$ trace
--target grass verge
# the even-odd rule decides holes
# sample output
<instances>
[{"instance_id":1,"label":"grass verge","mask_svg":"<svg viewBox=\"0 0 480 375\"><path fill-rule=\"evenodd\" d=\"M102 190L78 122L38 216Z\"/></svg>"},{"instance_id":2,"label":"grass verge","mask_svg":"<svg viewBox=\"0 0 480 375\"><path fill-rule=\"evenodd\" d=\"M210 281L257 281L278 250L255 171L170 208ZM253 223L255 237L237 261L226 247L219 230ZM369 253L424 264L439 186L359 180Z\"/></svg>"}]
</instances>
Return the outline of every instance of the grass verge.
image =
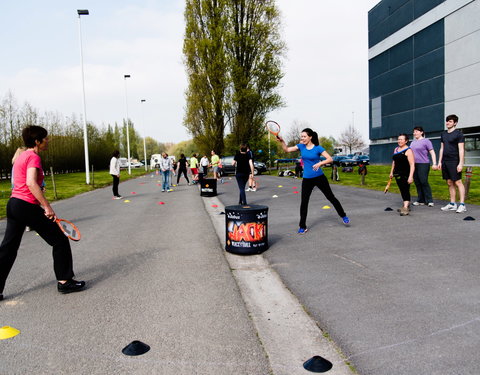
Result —
<instances>
[{"instance_id":1,"label":"grass verge","mask_svg":"<svg viewBox=\"0 0 480 375\"><path fill-rule=\"evenodd\" d=\"M53 185L52 176L45 176L46 188L46 197L51 202L58 200L69 198L73 196L107 186L112 184L112 177L107 170L103 171L96 171L91 179L91 184L87 185L85 182L85 174L84 172L54 175L55 184L57 196L55 200ZM6 215L6 205L10 196L11 190L11 182L10 180L0 182L0 218L4 218ZM121 182L129 179L138 177L146 173L144 169L131 169L132 174L128 175L127 171L122 171L121 176Z\"/></svg>"}]
</instances>

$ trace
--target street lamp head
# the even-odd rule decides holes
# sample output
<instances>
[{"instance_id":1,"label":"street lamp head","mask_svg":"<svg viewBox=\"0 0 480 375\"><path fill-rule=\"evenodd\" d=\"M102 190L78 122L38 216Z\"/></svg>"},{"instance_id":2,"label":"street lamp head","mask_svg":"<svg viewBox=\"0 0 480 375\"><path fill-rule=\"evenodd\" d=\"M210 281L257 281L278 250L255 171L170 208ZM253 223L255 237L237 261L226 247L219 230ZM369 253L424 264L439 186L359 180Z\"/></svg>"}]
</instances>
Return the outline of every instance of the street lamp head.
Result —
<instances>
[{"instance_id":1,"label":"street lamp head","mask_svg":"<svg viewBox=\"0 0 480 375\"><path fill-rule=\"evenodd\" d=\"M130 78L130 75L124 75L124 79L129 78Z\"/></svg>"},{"instance_id":2,"label":"street lamp head","mask_svg":"<svg viewBox=\"0 0 480 375\"><path fill-rule=\"evenodd\" d=\"M89 11L86 9L81 9L77 10L77 12L79 16L82 15L89 15Z\"/></svg>"}]
</instances>

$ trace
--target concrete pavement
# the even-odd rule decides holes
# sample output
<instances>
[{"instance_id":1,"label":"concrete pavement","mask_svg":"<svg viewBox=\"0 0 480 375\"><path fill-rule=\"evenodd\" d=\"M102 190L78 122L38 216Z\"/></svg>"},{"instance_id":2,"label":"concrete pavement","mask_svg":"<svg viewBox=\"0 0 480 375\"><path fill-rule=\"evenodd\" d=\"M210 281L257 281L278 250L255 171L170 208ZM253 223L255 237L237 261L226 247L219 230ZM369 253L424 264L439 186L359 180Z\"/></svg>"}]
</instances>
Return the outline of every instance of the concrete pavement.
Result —
<instances>
[{"instance_id":1,"label":"concrete pavement","mask_svg":"<svg viewBox=\"0 0 480 375\"><path fill-rule=\"evenodd\" d=\"M170 193L161 193L157 175L120 183L120 191L125 200L111 200L111 188L105 188L55 203L54 208L58 216L70 219L82 230L82 241L72 244L75 270L78 279L87 281L87 291L62 296L56 290L49 247L33 232L25 233L19 254L4 291L5 300L0 303L0 326L13 326L22 332L16 337L0 341L0 374L239 374L266 375L271 373L268 360L254 328L196 187L182 185ZM139 357L125 356L120 350L135 339L150 345L150 351ZM6 221L0 222L0 235L3 239Z\"/></svg>"}]
</instances>

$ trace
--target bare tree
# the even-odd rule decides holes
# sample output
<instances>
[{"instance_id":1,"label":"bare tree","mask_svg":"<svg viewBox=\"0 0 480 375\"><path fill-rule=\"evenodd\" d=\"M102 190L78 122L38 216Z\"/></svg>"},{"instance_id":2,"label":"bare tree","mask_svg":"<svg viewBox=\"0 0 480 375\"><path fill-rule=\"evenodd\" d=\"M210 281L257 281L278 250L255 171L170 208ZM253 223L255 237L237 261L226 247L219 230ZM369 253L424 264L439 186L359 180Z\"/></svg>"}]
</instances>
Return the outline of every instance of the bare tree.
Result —
<instances>
[{"instance_id":1,"label":"bare tree","mask_svg":"<svg viewBox=\"0 0 480 375\"><path fill-rule=\"evenodd\" d=\"M303 129L310 127L309 123L305 121L294 120L290 128L286 134L284 138L288 146L292 146L296 145L300 143L300 134Z\"/></svg>"},{"instance_id":2,"label":"bare tree","mask_svg":"<svg viewBox=\"0 0 480 375\"><path fill-rule=\"evenodd\" d=\"M340 144L348 148L350 154L354 150L359 149L365 146L365 142L364 142L361 134L353 125L349 125L340 135L339 144Z\"/></svg>"}]
</instances>

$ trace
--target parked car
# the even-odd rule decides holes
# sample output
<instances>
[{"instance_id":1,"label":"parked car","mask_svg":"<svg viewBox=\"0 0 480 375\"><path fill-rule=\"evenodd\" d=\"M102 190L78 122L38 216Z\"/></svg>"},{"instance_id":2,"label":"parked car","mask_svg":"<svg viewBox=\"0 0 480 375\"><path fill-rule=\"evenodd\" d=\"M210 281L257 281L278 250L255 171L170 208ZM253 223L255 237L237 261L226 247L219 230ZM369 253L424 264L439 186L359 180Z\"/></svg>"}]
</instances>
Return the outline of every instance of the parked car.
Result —
<instances>
[{"instance_id":1,"label":"parked car","mask_svg":"<svg viewBox=\"0 0 480 375\"><path fill-rule=\"evenodd\" d=\"M351 158L344 159L340 161L341 166L356 166L360 163L367 165L369 164L369 155L355 155Z\"/></svg>"},{"instance_id":2,"label":"parked car","mask_svg":"<svg viewBox=\"0 0 480 375\"><path fill-rule=\"evenodd\" d=\"M120 168L128 168L128 163L127 158L119 158L119 164Z\"/></svg>"},{"instance_id":3,"label":"parked car","mask_svg":"<svg viewBox=\"0 0 480 375\"><path fill-rule=\"evenodd\" d=\"M133 168L139 168L144 167L144 164L141 162L132 162L130 164L132 169Z\"/></svg>"},{"instance_id":4,"label":"parked car","mask_svg":"<svg viewBox=\"0 0 480 375\"><path fill-rule=\"evenodd\" d=\"M233 165L234 156L226 156L221 158L222 168L222 176L228 174L235 174L235 168ZM257 161L254 161L254 173L255 175L260 174L267 171L267 168L265 163Z\"/></svg>"}]
</instances>

